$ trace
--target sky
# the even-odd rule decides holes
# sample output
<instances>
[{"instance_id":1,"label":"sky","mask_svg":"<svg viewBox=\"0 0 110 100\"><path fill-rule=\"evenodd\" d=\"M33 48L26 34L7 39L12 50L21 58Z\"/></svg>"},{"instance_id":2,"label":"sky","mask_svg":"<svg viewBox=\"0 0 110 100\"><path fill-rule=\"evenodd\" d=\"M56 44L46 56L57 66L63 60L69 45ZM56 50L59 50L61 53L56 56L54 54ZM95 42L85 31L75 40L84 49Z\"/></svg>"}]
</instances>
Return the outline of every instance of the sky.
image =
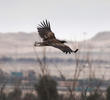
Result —
<instances>
[{"instance_id":1,"label":"sky","mask_svg":"<svg viewBox=\"0 0 110 100\"><path fill-rule=\"evenodd\" d=\"M19 31L28 32L37 32L36 26L40 23L40 21L47 19L50 21L52 30L55 34L57 38L71 40L81 40L92 37L93 36L98 32L103 31L109 31L110 29L110 0L0 0L0 32L4 32L2 33L9 32L21 32Z\"/></svg>"}]
</instances>

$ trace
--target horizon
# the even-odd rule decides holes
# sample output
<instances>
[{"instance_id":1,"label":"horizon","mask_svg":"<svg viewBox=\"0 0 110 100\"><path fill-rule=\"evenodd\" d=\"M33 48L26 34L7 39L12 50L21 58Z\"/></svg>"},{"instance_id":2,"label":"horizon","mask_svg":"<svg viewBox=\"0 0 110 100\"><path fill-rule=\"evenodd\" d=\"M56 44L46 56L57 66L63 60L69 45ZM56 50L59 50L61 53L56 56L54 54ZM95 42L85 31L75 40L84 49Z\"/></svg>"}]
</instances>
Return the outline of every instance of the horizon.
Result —
<instances>
[{"instance_id":1,"label":"horizon","mask_svg":"<svg viewBox=\"0 0 110 100\"><path fill-rule=\"evenodd\" d=\"M70 41L81 41L88 40L96 36L97 34L101 33L105 32L103 33L109 32L110 32L110 31L106 30L108 31L100 31L96 33L92 36L91 37L87 37L87 33L82 33L82 38L78 39L79 38L74 37L74 39L70 39L72 40L64 38L62 37L63 38L58 38L56 35L55 33L55 35L57 39L60 39ZM40 37L37 31L28 32L22 31L19 31L15 32L0 32L0 34L23 34L21 33L25 34L29 34L34 33L33 36L33 37L35 36L39 36ZM33 40L34 39L36 38L33 38Z\"/></svg>"},{"instance_id":2,"label":"horizon","mask_svg":"<svg viewBox=\"0 0 110 100\"><path fill-rule=\"evenodd\" d=\"M60 39L70 41L79 41L88 40L94 37L99 33L101 32L99 32L93 35L94 36L89 37L85 36L88 34L86 33L82 33L82 40L81 38L79 39L75 37L75 38L70 40L70 39L63 38L59 38L55 37L58 39ZM39 33L34 31L32 32L28 32L22 31L18 31L16 32L0 32L0 34L23 34L21 33L26 34L28 34L35 33L33 37L35 36L39 36L37 34ZM110 32L108 31L100 31L103 32ZM35 39L34 37L33 39ZM55 34L55 36L56 36L56 35Z\"/></svg>"}]
</instances>

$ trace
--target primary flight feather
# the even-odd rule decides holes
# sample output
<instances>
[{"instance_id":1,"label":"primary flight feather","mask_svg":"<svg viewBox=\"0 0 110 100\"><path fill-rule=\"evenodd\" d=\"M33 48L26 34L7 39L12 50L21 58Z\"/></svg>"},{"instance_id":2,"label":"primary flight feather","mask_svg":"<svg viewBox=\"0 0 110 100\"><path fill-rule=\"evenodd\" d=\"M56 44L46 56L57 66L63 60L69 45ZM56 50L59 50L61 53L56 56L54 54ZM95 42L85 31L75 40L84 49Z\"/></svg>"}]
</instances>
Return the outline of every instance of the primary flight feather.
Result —
<instances>
[{"instance_id":1,"label":"primary flight feather","mask_svg":"<svg viewBox=\"0 0 110 100\"><path fill-rule=\"evenodd\" d=\"M51 29L50 22L46 20L41 22L40 23L37 28L38 30L38 32L43 41L44 42L35 42L34 46L52 46L59 49L65 53L67 54L68 53L72 54L70 53L74 52L75 53L79 50L77 49L74 51L68 46L63 43L66 43L66 41L57 39L56 38L54 34Z\"/></svg>"}]
</instances>

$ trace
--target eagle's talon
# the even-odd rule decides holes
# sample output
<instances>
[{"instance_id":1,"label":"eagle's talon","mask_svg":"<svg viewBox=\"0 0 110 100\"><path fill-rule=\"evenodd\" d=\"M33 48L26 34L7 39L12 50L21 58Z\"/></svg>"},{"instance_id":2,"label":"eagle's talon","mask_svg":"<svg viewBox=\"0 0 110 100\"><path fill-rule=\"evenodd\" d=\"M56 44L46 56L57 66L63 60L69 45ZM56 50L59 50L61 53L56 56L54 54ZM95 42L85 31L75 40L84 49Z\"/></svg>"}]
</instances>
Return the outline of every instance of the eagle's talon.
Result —
<instances>
[{"instance_id":1,"label":"eagle's talon","mask_svg":"<svg viewBox=\"0 0 110 100\"><path fill-rule=\"evenodd\" d=\"M35 40L34 46L39 46L40 44L36 41Z\"/></svg>"}]
</instances>

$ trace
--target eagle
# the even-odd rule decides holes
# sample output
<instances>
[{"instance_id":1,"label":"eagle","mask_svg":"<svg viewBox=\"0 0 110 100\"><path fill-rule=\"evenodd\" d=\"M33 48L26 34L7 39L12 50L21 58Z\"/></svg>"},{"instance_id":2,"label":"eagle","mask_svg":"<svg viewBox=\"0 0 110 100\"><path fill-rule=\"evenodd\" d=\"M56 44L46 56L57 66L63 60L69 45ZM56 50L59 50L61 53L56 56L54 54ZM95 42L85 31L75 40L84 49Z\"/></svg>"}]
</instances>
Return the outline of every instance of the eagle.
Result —
<instances>
[{"instance_id":1,"label":"eagle","mask_svg":"<svg viewBox=\"0 0 110 100\"><path fill-rule=\"evenodd\" d=\"M39 23L37 28L39 35L42 39L42 42L39 42L35 41L34 46L39 46L37 47L44 46L51 46L61 50L63 52L67 54L67 53L72 54L70 53L75 53L79 50L77 49L73 51L69 46L68 46L63 43L68 43L64 40L61 40L57 39L51 29L50 22L47 20L42 20L44 21L40 22L40 25Z\"/></svg>"}]
</instances>

